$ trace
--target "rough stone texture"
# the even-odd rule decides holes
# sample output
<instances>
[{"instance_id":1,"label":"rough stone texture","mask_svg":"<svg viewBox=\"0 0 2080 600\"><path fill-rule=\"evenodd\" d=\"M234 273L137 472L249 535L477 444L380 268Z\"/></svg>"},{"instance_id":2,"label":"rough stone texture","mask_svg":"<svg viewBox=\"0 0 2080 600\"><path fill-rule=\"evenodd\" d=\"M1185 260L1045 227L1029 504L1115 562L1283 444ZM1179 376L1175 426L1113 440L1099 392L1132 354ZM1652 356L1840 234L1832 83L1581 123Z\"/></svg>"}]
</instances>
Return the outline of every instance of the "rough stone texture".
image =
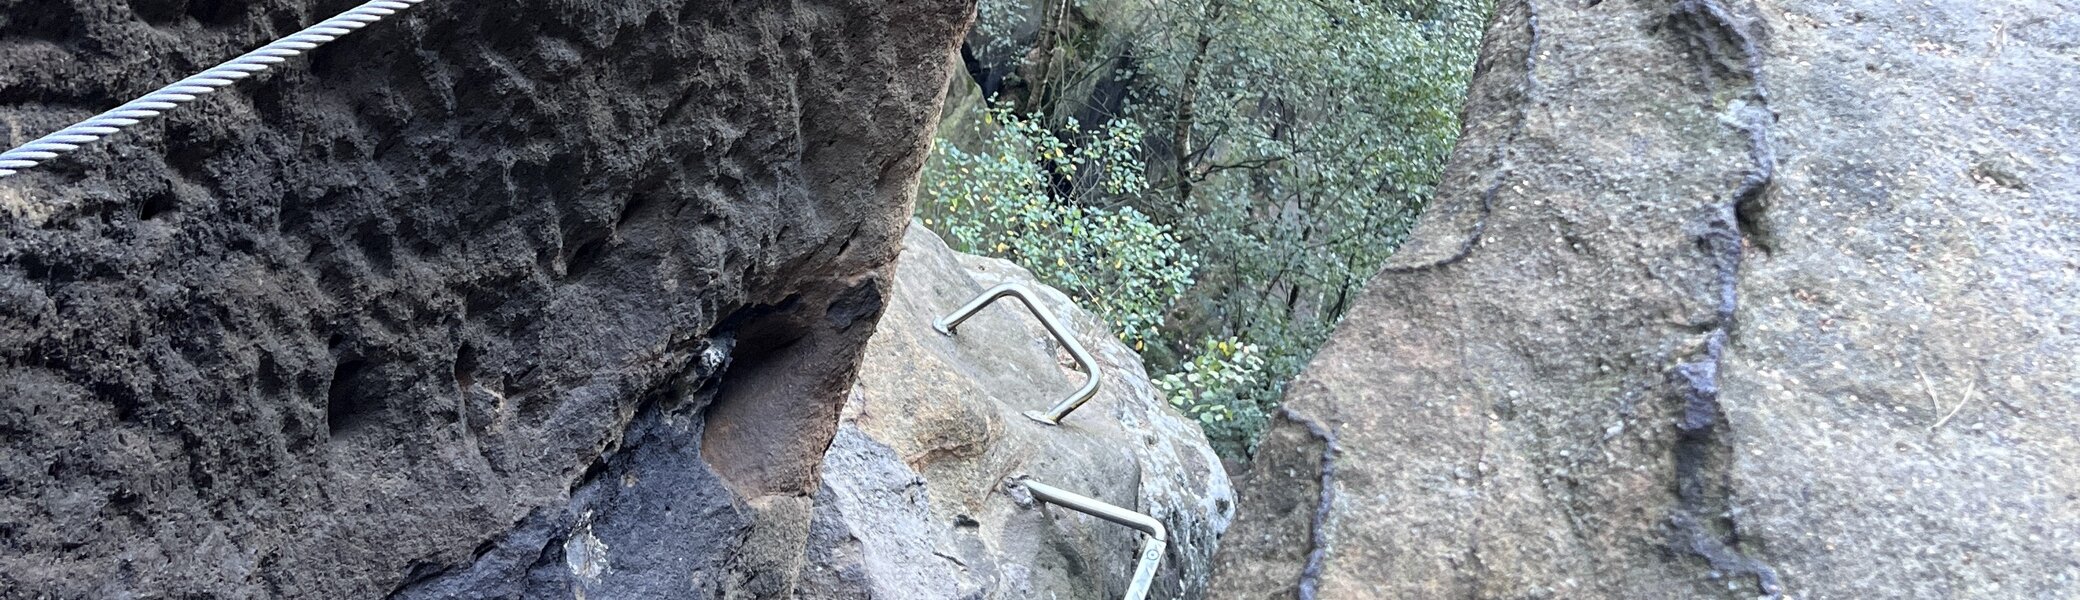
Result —
<instances>
[{"instance_id":1,"label":"rough stone texture","mask_svg":"<svg viewBox=\"0 0 2080 600\"><path fill-rule=\"evenodd\" d=\"M492 4L434 1L345 38L283 68L0 184L0 597L776 597L786 592L774 566L799 559L818 469L881 303L956 45L975 9L964 0L725 3L643 0L520 1ZM26 141L356 4L292 0L0 0L0 118L8 145Z\"/></svg>"},{"instance_id":2,"label":"rough stone texture","mask_svg":"<svg viewBox=\"0 0 2080 600\"><path fill-rule=\"evenodd\" d=\"M1226 475L1195 423L1176 412L1154 391L1137 354L1118 341L1100 320L1006 261L954 253L924 227L913 225L907 237L889 309L869 345L857 393L847 405L839 434L827 454L798 598L1009 599L1044 598L1100 600L1120 597L1133 570L1140 533L1059 506L1037 505L1017 481L1024 476L1160 518L1172 536L1152 598L1203 598L1216 543L1233 515L1233 494ZM940 335L931 325L988 287L1007 280L1029 284L1094 356L1104 377L1098 395L1055 428L1031 421L1018 413L1050 406L1082 382L1073 361L1015 299L1003 299L961 326L956 336Z\"/></svg>"},{"instance_id":3,"label":"rough stone texture","mask_svg":"<svg viewBox=\"0 0 2080 600\"><path fill-rule=\"evenodd\" d=\"M1336 436L1331 509L1317 521L1322 441L1290 420L1273 428L1244 480L1240 521L1222 545L1214 598L2068 598L2080 596L2080 315L2080 76L2080 8L2058 1L1820 3L1621 0L1573 2L1500 1L1467 109L1467 130L1436 208L1288 395L1289 406ZM1307 540L1318 532L1326 550L1311 568Z\"/></svg>"}]
</instances>

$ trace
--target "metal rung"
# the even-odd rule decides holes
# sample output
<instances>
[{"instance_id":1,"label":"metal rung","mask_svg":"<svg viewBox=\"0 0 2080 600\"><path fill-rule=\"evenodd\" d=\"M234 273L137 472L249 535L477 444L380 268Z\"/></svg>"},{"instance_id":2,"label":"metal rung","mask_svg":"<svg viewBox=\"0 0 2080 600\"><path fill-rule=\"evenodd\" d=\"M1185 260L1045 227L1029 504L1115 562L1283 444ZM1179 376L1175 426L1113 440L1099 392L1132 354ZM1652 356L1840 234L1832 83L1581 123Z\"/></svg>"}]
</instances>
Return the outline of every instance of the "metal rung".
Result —
<instances>
[{"instance_id":1,"label":"metal rung","mask_svg":"<svg viewBox=\"0 0 2080 600\"><path fill-rule=\"evenodd\" d=\"M1101 501L1027 479L1018 480L1040 501L1059 505L1141 531L1144 535L1135 572L1123 600L1145 600L1152 585L1167 545L1167 530L1161 521L1149 516Z\"/></svg>"},{"instance_id":2,"label":"metal rung","mask_svg":"<svg viewBox=\"0 0 2080 600\"><path fill-rule=\"evenodd\" d=\"M1088 376L1082 387L1044 413L1036 411L1023 411L1023 416L1050 425L1059 425L1062 419L1095 396L1099 387L1100 377L1096 362L1064 327L1053 314L1040 304L1031 290L1017 283L1004 283L986 291L953 313L936 322L935 327L940 333L951 336L960 324L994 301L1007 296L1015 297L1038 318L1050 334L1067 349Z\"/></svg>"}]
</instances>

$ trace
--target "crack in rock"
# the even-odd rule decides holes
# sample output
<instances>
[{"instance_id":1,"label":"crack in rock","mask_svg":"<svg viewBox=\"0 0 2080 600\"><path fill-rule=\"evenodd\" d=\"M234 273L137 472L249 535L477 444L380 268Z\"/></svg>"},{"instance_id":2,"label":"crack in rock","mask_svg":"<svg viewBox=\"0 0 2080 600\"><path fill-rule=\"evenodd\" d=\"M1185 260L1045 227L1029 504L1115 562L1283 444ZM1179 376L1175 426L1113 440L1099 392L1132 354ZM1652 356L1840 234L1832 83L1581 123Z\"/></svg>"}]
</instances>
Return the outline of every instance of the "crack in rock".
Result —
<instances>
[{"instance_id":1,"label":"crack in rock","mask_svg":"<svg viewBox=\"0 0 2080 600\"><path fill-rule=\"evenodd\" d=\"M1298 600L1316 600L1328 548L1327 522L1334 506L1334 491L1335 463L1340 451L1336 434L1322 423L1281 405L1279 415L1299 425L1324 443L1320 458L1318 505L1310 519L1309 549L1304 566L1296 584Z\"/></svg>"},{"instance_id":2,"label":"crack in rock","mask_svg":"<svg viewBox=\"0 0 2080 600\"><path fill-rule=\"evenodd\" d=\"M1731 447L1719 434L1725 415L1720 399L1719 374L1736 322L1739 276L1745 248L1751 244L1768 251L1761 216L1776 173L1777 156L1769 133L1776 116L1770 111L1761 68L1762 53L1753 36L1718 0L1677 0L1667 23L1714 85L1740 85L1741 95L1730 102L1726 123L1747 137L1750 166L1729 200L1708 223L1699 243L1713 260L1718 298L1702 356L1676 366L1669 376L1682 404L1674 450L1677 506L1671 518L1676 544L1701 557L1719 574L1754 576L1762 592L1770 598L1782 597L1782 583L1774 568L1739 549L1739 534L1729 499Z\"/></svg>"}]
</instances>

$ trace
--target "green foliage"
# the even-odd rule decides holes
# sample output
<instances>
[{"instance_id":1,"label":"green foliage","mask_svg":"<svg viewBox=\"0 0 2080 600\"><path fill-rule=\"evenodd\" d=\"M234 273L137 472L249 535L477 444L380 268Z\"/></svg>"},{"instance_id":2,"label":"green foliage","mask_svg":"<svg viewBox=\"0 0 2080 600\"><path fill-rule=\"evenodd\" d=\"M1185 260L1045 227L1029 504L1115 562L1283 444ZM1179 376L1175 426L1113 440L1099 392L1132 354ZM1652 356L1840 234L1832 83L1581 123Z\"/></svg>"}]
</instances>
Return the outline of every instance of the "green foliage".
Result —
<instances>
[{"instance_id":1,"label":"green foliage","mask_svg":"<svg viewBox=\"0 0 2080 600\"><path fill-rule=\"evenodd\" d=\"M1027 3L1022 1L996 0L979 2L977 17L973 26L980 39L990 47L981 49L985 52L1002 53L1015 51L1020 30L1028 24Z\"/></svg>"},{"instance_id":2,"label":"green foliage","mask_svg":"<svg viewBox=\"0 0 2080 600\"><path fill-rule=\"evenodd\" d=\"M1198 352L1180 364L1177 370L1155 379L1154 385L1175 406L1198 421L1216 443L1244 440L1253 432L1261 429L1267 418L1264 406L1252 393L1265 385L1266 363L1259 346L1230 338L1221 340L1208 339L1203 341ZM1241 450L1238 448L1222 448L1224 453Z\"/></svg>"},{"instance_id":3,"label":"green foliage","mask_svg":"<svg viewBox=\"0 0 2080 600\"><path fill-rule=\"evenodd\" d=\"M1145 193L1147 186L1135 148L1144 133L1130 121L1115 121L1086 135L1073 121L1067 126L1068 134L1083 139L1075 148L1035 119L1018 117L1003 110L989 110L984 118L983 149L971 153L945 143L935 147L937 165L928 171L919 210L927 225L947 235L957 250L1007 258L1031 270L1041 280L1070 294L1078 303L1108 319L1123 340L1138 345L1157 335L1166 311L1191 283L1196 261L1168 231L1131 206L1102 206Z\"/></svg>"},{"instance_id":4,"label":"green foliage","mask_svg":"<svg viewBox=\"0 0 2080 600\"><path fill-rule=\"evenodd\" d=\"M1050 116L1104 111L1070 95L1096 77L1130 82L1125 112L1096 132L1032 117L1004 122L978 155L944 148L925 205L967 249L1011 257L1094 305L1140 347L1166 393L1202 423L1219 449L1234 457L1250 446L1287 382L1300 371L1385 260L1400 246L1436 186L1459 131L1458 112L1491 8L1491 0L1165 0L1132 3L1089 22L1122 29L1132 48L1114 54L1132 59L1064 66L1047 91L998 100ZM1052 0L983 0L983 16L1019 14L1090 16L1083 3L1041 4ZM1118 217L1088 243L1057 239L1065 224L1103 222ZM1041 26L1034 40L1017 40L1036 52L1009 51L1011 57L1039 56L1058 27ZM1078 256L1135 257L1136 239L1147 240L1156 259L1082 261ZM990 207L961 215L976 202ZM1107 71L1130 64L1128 75Z\"/></svg>"},{"instance_id":5,"label":"green foliage","mask_svg":"<svg viewBox=\"0 0 2080 600\"><path fill-rule=\"evenodd\" d=\"M1142 208L1174 227L1187 249L1206 261L1164 334L1172 341L1233 337L1261 348L1266 362L1254 386L1223 392L1234 405L1255 404L1257 416L1277 405L1284 382L1297 375L1381 265L1399 247L1434 189L1460 128L1457 116L1490 7L1485 0L1177 0L1166 9L1150 40L1142 72L1160 85L1139 89L1133 115L1157 130L1171 129L1172 152L1186 153L1185 167L1156 174L1159 189ZM1246 426L1208 429L1217 444L1246 448L1257 431ZM1183 149L1175 132L1181 124L1191 132ZM1161 193L1189 183L1189 194ZM1184 78L1196 60L1202 75ZM1192 111L1179 110L1189 98Z\"/></svg>"}]
</instances>

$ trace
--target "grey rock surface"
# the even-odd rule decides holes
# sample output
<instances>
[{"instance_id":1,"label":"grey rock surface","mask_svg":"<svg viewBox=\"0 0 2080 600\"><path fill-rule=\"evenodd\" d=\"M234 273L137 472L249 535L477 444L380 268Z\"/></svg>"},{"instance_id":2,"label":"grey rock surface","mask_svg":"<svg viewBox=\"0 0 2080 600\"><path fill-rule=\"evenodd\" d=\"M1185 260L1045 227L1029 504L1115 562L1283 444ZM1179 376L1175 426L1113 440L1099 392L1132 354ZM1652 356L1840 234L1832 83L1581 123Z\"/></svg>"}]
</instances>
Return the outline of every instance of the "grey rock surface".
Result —
<instances>
[{"instance_id":1,"label":"grey rock surface","mask_svg":"<svg viewBox=\"0 0 2080 600\"><path fill-rule=\"evenodd\" d=\"M1008 599L1113 599L1121 596L1133 570L1140 533L1058 506L1037 504L1017 481L1025 477L1160 518L1172 535L1152 598L1204 598L1214 551L1234 512L1233 492L1217 458L1194 422L1179 414L1153 389L1137 354L1116 339L1099 319L1010 262L955 253L925 228L913 224L907 236L888 310L870 342L857 392L847 405L837 438L826 455L822 490L816 495L811 540L795 595L800 598ZM1081 384L1083 376L1032 315L1010 298L991 305L947 337L931 325L989 287L1009 280L1029 285L1096 358L1103 378L1098 395L1055 428L1027 419L1018 413L1048 407Z\"/></svg>"},{"instance_id":2,"label":"grey rock surface","mask_svg":"<svg viewBox=\"0 0 2080 600\"><path fill-rule=\"evenodd\" d=\"M1503 1L1491 28L1444 193L1394 264L1381 274L1286 399L1298 416L1319 421L1339 445L1324 465L1322 440L1291 418L1273 428L1240 486L1244 502L1217 565L1214 598L2072 598L2080 593L2080 183L2080 9L2065 1L1749 3L1711 0ZM1330 510L1316 516L1327 466Z\"/></svg>"},{"instance_id":3,"label":"grey rock surface","mask_svg":"<svg viewBox=\"0 0 2080 600\"><path fill-rule=\"evenodd\" d=\"M784 567L801 557L820 465L882 302L955 49L975 9L966 1L755 3L524 0L497 4L430 1L254 80L0 183L0 597L605 598L785 597ZM0 141L19 144L329 16L354 4L300 0L0 0Z\"/></svg>"}]
</instances>

